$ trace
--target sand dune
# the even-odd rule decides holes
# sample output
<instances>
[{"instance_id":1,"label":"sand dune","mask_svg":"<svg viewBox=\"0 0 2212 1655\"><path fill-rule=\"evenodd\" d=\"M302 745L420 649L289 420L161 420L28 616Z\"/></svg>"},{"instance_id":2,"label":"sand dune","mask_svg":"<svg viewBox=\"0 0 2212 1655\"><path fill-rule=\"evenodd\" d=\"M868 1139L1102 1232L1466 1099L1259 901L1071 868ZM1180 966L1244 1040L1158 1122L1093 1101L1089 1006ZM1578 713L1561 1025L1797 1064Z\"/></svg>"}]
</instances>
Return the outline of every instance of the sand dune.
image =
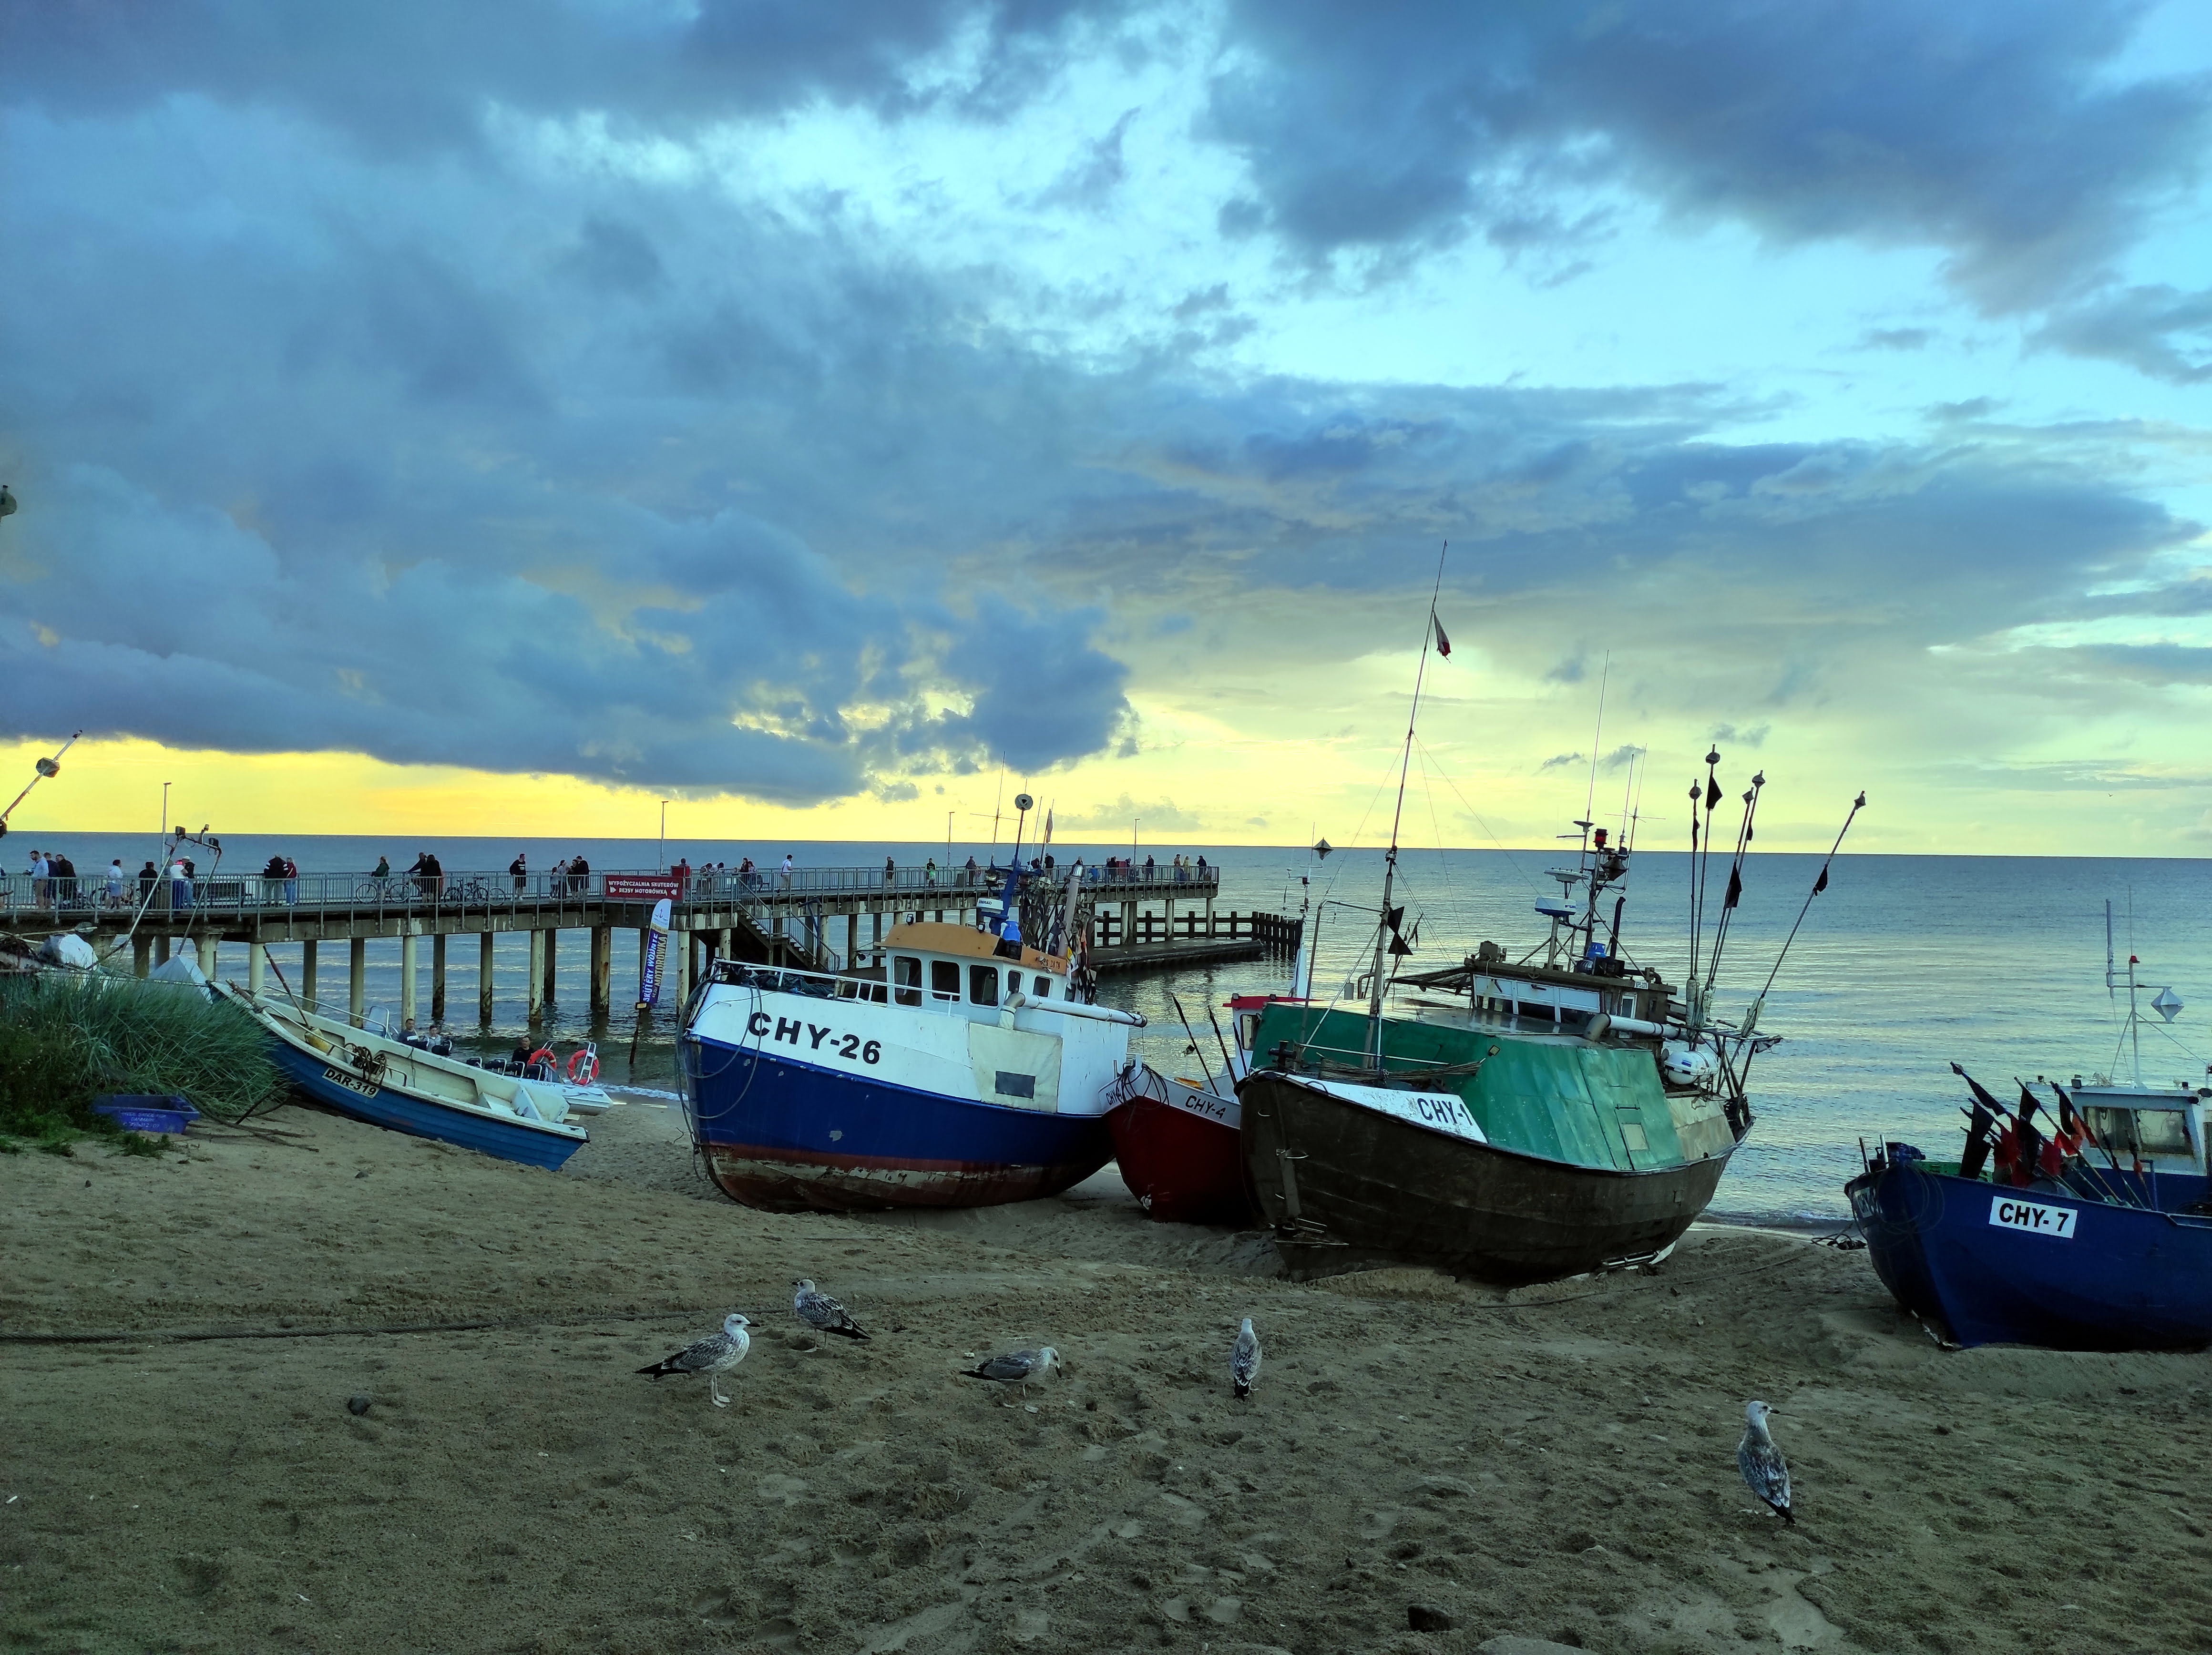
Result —
<instances>
[{"instance_id":1,"label":"sand dune","mask_svg":"<svg viewBox=\"0 0 2212 1655\"><path fill-rule=\"evenodd\" d=\"M2212 1361L1938 1350L1893 1312L1863 1260L1778 1236L1699 1230L1659 1272L1499 1294L1418 1270L1302 1285L1237 1272L1250 1242L1142 1223L1098 1197L924 1222L769 1216L696 1195L676 1121L659 1112L617 1111L567 1177L513 1167L295 1108L264 1138L214 1132L165 1161L27 1155L0 1161L0 1324L8 1334L131 1332L122 1343L0 1344L6 1367L0 1610L10 1649L435 1651L1471 1650L1507 1635L1606 1651L2179 1650L2208 1646ZM1743 1398L1765 1397L1798 1482L1798 1531L1753 1509L1731 1459ZM766 1323L718 1411L700 1379L647 1381L631 1373L732 1310ZM956 1375L975 1355L1048 1340L1066 1355L1067 1374L1021 1398ZM820 1341L790 1314L788 1282L803 1274L843 1298L877 1338ZM1267 1371L1249 1404L1231 1399L1224 1364L1240 1315L1267 1341ZM434 1332L341 1331L463 1321L507 1325ZM1450 1631L1409 1631L1412 1605L1451 1616ZM158 1334L228 1331L283 1336L183 1341Z\"/></svg>"}]
</instances>

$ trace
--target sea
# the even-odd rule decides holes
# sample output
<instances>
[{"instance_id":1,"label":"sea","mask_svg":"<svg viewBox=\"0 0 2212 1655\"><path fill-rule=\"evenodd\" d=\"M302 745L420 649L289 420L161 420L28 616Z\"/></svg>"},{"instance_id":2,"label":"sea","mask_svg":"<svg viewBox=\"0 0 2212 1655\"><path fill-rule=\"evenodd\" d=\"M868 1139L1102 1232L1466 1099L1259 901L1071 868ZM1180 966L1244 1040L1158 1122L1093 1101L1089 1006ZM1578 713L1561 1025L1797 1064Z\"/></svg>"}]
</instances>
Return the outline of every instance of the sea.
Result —
<instances>
[{"instance_id":1,"label":"sea","mask_svg":"<svg viewBox=\"0 0 2212 1655\"><path fill-rule=\"evenodd\" d=\"M1756 1124L1718 1189L1711 1215L1742 1222L1838 1225L1849 1216L1842 1185L1859 1168L1862 1147L1905 1140L1937 1155L1959 1141L1966 1094L1954 1063L2008 1099L2017 1079L2100 1075L2203 1083L2212 1040L2194 1027L2212 1015L2212 860L1839 854L1825 891L1812 896L1822 856L1754 852L1716 977L1716 1011L1733 1018L1771 980L1758 1027L1782 1041L1754 1061L1749 1081ZM399 869L431 850L448 873L503 870L520 850L538 870L581 852L596 871L657 869L662 859L823 867L988 861L992 846L843 841L574 840L239 834L223 836L222 868L255 870L281 852L308 873L367 870L383 855ZM469 1050L491 1052L549 1037L562 1051L596 1040L609 1079L676 1090L675 1007L633 1016L636 949L617 943L612 1019L590 1018L583 936L562 937L555 1001L536 1034L525 1019L526 936L501 937L495 948L494 1023L476 1028L476 948L453 949L447 1020ZM1533 905L1560 890L1547 870L1572 865L1573 846L1562 851L1401 849L1393 895L1419 940L1408 968L1449 966L1491 939L1517 958L1542 942L1547 926ZM1139 857L1203 856L1222 873L1217 908L1306 914L1316 951L1316 993L1336 992L1371 960L1385 858L1381 852L1157 844L1137 846ZM1148 1019L1137 1047L1158 1070L1193 1078L1222 1065L1208 1014L1233 993L1285 989L1288 962L1249 962L1103 979L1100 998ZM1682 852L1636 852L1620 935L1623 954L1679 985L1689 957L1692 858ZM153 835L18 831L3 848L18 872L33 846L68 853L85 876L119 855L129 870L161 850ZM398 1004L398 943L368 945L369 1001ZM1725 857L1706 863L1706 950L1728 879ZM324 948L320 992L343 995L344 950ZM1059 861L1127 852L1128 846L1057 842ZM2124 1039L2131 954L2142 1012L2135 1040ZM2157 991L2171 986L2184 1008L2169 1024L2149 1008ZM217 969L244 977L243 949L227 944ZM297 973L297 946L270 949L282 970ZM2107 988L2107 911L2118 986ZM421 1004L428 1009L428 949L422 949Z\"/></svg>"}]
</instances>

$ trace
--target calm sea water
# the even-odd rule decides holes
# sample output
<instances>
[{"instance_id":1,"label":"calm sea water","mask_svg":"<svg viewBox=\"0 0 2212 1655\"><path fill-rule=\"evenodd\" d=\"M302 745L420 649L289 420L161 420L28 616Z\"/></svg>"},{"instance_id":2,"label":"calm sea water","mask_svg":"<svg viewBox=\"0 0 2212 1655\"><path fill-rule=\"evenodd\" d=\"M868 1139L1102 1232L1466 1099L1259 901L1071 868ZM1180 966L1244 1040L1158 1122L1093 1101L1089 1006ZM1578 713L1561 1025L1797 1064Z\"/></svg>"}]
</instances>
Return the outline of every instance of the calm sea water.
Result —
<instances>
[{"instance_id":1,"label":"calm sea water","mask_svg":"<svg viewBox=\"0 0 2212 1655\"><path fill-rule=\"evenodd\" d=\"M1759 1119L1716 1197L1716 1215L1755 1220L1840 1218L1842 1184L1858 1166L1857 1142L1902 1137L1936 1149L1960 1131L1954 1060L2001 1092L2014 1077L2129 1070L2118 1046L2124 989L2116 1008L2105 989L2105 902L2112 902L2117 953L2140 955L2143 985L2172 987L2187 1006L2170 1029L2148 1015L2141 1052L2144 1077L2155 1082L2204 1075L2212 1042L2195 1028L2212 1015L2212 862L2199 860L1844 856L1811 911L1768 999L1761 1029L1786 1038L1754 1065L1751 1089ZM1543 873L1563 858L1541 852L1402 852L1397 894L1422 924L1416 966L1446 965L1491 938L1517 955L1542 937L1532 902L1559 889ZM1316 992L1339 986L1370 954L1383 858L1376 851L1339 852L1322 862L1290 851L1166 845L1144 847L1161 858L1201 852L1223 870L1219 907L1295 912L1310 893L1320 929ZM309 872L366 870L383 853L401 867L428 847L450 872L504 868L519 849L539 869L580 851L598 870L655 867L656 841L239 836L225 838L224 867L256 868L281 851ZM1206 1060L1219 1067L1203 1009L1231 993L1284 987L1288 967L1255 962L1105 982L1101 997L1151 1020L1139 1046L1156 1068L1196 1076L1171 995L1192 1016ZM1818 856L1754 855L1720 975L1719 1012L1731 1016L1760 988L1819 870ZM628 1058L637 1021L625 1011L596 1028L586 1014L587 951L580 931L562 937L556 1000L544 1029L561 1046L598 1038L611 1077L674 1087L674 1008L652 1015ZM1687 953L1687 856L1650 850L1638 853L1621 939L1626 954L1678 983ZM685 841L669 844L670 858L775 864L788 850L805 866L864 866L988 858L988 846ZM18 833L6 841L10 867L20 867L32 845L65 851L87 874L119 853L129 869L159 849L149 836ZM495 1021L479 1044L500 1049L525 1038L526 937L499 941ZM473 1027L476 949L465 943L453 949L450 1010L465 1030ZM398 1003L398 943L370 944L370 1000ZM625 1005L635 988L635 947L617 939L614 998ZM344 950L323 949L322 992L343 996ZM296 970L297 948L271 950L287 972ZM1715 858L1712 906L1726 877ZM243 977L233 948L222 968ZM428 949L420 993L428 1007ZM1083 847L1058 843L1063 860Z\"/></svg>"}]
</instances>

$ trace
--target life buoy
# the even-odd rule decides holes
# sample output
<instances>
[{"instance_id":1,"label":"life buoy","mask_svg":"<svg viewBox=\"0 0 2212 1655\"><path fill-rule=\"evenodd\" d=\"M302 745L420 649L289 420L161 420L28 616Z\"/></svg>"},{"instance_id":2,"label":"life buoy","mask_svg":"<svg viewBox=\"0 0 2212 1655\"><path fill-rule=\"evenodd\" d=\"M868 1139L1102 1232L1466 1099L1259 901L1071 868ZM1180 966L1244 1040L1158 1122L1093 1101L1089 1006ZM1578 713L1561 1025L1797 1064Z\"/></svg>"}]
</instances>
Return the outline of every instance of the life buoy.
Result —
<instances>
[{"instance_id":1,"label":"life buoy","mask_svg":"<svg viewBox=\"0 0 2212 1655\"><path fill-rule=\"evenodd\" d=\"M571 1084L589 1085L595 1082L600 1072L600 1065L596 1055L588 1048L580 1048L573 1053L567 1065L567 1073Z\"/></svg>"},{"instance_id":2,"label":"life buoy","mask_svg":"<svg viewBox=\"0 0 2212 1655\"><path fill-rule=\"evenodd\" d=\"M550 1076L557 1076L560 1070L560 1061L556 1052L549 1046L538 1049L531 1053L526 1064L526 1071L535 1070L543 1064Z\"/></svg>"}]
</instances>

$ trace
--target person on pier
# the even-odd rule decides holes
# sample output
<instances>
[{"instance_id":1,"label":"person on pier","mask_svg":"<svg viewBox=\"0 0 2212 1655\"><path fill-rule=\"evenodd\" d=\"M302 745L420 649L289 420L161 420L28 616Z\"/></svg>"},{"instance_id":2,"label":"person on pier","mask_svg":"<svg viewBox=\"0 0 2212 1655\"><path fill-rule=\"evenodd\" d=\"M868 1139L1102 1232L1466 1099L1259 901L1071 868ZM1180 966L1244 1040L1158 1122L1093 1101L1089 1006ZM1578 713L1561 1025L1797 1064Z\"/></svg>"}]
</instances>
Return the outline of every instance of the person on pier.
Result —
<instances>
[{"instance_id":1,"label":"person on pier","mask_svg":"<svg viewBox=\"0 0 2212 1655\"><path fill-rule=\"evenodd\" d=\"M518 855L509 865L508 871L513 880L514 892L520 894L526 888L527 879L526 861L526 853L518 851Z\"/></svg>"}]
</instances>

